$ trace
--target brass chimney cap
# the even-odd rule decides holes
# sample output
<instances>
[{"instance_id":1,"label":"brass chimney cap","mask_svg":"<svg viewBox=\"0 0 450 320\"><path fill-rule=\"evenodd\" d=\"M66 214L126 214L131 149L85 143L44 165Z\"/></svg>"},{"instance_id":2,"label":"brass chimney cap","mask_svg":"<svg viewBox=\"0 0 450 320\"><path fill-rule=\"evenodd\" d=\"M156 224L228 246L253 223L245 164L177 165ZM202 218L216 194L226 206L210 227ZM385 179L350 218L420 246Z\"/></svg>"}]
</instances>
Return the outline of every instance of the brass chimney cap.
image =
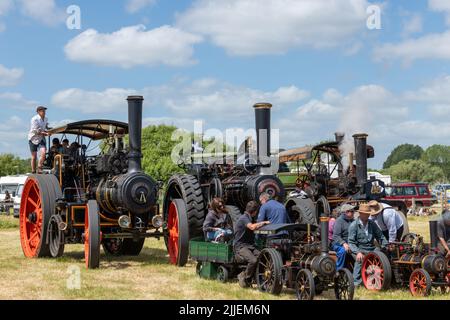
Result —
<instances>
[{"instance_id":1,"label":"brass chimney cap","mask_svg":"<svg viewBox=\"0 0 450 320\"><path fill-rule=\"evenodd\" d=\"M272 108L272 104L270 103L256 103L253 107L256 109L268 109Z\"/></svg>"},{"instance_id":2,"label":"brass chimney cap","mask_svg":"<svg viewBox=\"0 0 450 320\"><path fill-rule=\"evenodd\" d=\"M364 133L357 133L359 134L355 134L354 133L353 138L367 138L368 136L368 134Z\"/></svg>"}]
</instances>

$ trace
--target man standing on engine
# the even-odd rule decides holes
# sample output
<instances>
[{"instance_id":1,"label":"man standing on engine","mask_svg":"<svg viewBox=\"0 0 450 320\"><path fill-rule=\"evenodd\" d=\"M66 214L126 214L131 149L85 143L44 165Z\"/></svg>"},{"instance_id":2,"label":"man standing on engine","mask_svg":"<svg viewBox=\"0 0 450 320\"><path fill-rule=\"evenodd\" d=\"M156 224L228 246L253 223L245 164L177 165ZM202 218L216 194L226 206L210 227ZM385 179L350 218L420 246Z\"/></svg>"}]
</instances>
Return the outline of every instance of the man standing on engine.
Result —
<instances>
[{"instance_id":1,"label":"man standing on engine","mask_svg":"<svg viewBox=\"0 0 450 320\"><path fill-rule=\"evenodd\" d=\"M31 154L31 166L33 174L38 173L42 173L42 168L44 163L46 152L46 146L45 137L49 136L48 129L48 119L45 117L47 108L43 106L39 106L36 111L37 113L31 120L30 126L30 130L28 134L29 146ZM39 160L38 169L36 172L36 162L38 154L39 149Z\"/></svg>"}]
</instances>

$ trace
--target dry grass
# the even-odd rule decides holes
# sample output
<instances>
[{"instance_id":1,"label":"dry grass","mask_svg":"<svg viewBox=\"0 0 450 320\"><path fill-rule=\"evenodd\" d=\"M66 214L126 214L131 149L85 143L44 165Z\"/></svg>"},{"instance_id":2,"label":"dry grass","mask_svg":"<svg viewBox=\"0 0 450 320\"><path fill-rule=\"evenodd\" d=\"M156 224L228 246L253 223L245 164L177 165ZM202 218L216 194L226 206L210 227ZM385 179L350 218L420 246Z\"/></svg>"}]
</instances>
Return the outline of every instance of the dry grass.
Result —
<instances>
[{"instance_id":1,"label":"dry grass","mask_svg":"<svg viewBox=\"0 0 450 320\"><path fill-rule=\"evenodd\" d=\"M84 265L83 245L68 245L63 257L56 259L28 259L23 256L21 249L18 229L12 229L0 230L0 269L2 273L0 280L0 299L226 299L249 300L282 299L294 299L294 292L290 290L284 290L282 295L277 297L254 290L248 289L241 289L236 282L224 284L211 280L199 279L195 273L195 265L193 261L183 268L178 268L169 264L163 241L152 239L147 240L143 251L139 257L126 257L110 258L102 254L101 259L101 267L97 270L87 270ZM408 290L392 290L387 292L377 293L370 292L364 289L357 289L355 299L412 299ZM412 217L410 221L410 230L422 234L428 239L428 229L427 218L421 217ZM81 273L81 289L68 289L66 284L69 277L68 268L73 267L78 267ZM449 299L448 295L435 293L427 299ZM326 292L317 299L333 299L331 292ZM0 222L9 221L7 225L17 223L8 218L1 217Z\"/></svg>"}]
</instances>

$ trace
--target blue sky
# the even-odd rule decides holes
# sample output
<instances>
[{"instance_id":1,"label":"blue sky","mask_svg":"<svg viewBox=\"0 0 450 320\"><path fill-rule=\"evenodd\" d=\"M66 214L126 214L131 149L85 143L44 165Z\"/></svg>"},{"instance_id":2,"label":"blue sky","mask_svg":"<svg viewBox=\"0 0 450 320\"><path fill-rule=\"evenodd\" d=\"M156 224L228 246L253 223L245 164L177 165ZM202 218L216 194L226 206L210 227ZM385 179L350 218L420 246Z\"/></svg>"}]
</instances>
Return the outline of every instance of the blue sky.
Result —
<instances>
[{"instance_id":1,"label":"blue sky","mask_svg":"<svg viewBox=\"0 0 450 320\"><path fill-rule=\"evenodd\" d=\"M205 129L252 128L254 124L252 104L264 100L273 103L272 122L274 128L280 129L280 146L286 148L315 143L330 138L337 129L349 134L364 131L369 134L369 141L376 149L376 158L368 165L379 168L391 150L400 143L413 143L426 147L435 143L448 144L450 134L450 3L444 0L413 1L321 0L204 0L182 1L144 0L106 1L0 0L0 114L6 123L0 131L0 152L11 152L23 157L28 156L26 136L29 121L37 104L49 106L48 117L53 125L89 118L110 118L126 121L126 94L143 94L145 98L144 124L166 123L193 130L193 120L203 120ZM66 8L75 4L81 9L81 30L71 30L66 27ZM371 4L381 8L381 29L367 29L369 14L365 11Z\"/></svg>"}]
</instances>

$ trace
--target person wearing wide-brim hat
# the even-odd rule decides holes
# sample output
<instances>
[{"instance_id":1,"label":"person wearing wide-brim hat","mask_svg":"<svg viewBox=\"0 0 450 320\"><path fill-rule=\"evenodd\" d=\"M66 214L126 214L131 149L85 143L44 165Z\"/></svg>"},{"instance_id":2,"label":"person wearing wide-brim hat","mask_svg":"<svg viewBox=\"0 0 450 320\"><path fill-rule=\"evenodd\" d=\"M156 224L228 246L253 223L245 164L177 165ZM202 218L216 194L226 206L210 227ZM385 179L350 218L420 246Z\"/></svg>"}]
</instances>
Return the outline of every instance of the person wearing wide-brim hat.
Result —
<instances>
[{"instance_id":1,"label":"person wearing wide-brim hat","mask_svg":"<svg viewBox=\"0 0 450 320\"><path fill-rule=\"evenodd\" d=\"M386 247L388 243L382 232L375 222L369 219L370 216L374 214L374 212L368 204L361 204L358 209L359 217L350 224L348 232L348 240L351 251L355 258L355 262L353 274L355 287L356 286L360 285L362 281L361 276L361 268L363 260L366 254L377 249L374 242L376 240L382 247Z\"/></svg>"},{"instance_id":2,"label":"person wearing wide-brim hat","mask_svg":"<svg viewBox=\"0 0 450 320\"><path fill-rule=\"evenodd\" d=\"M32 173L42 173L42 168L44 163L46 152L46 146L45 137L49 136L48 129L48 119L45 117L47 108L43 106L38 106L36 110L36 114L31 120L29 133L28 134L29 146L31 154L31 163ZM40 151L39 156L39 160L38 169L36 172L36 162L38 151Z\"/></svg>"},{"instance_id":3,"label":"person wearing wide-brim hat","mask_svg":"<svg viewBox=\"0 0 450 320\"><path fill-rule=\"evenodd\" d=\"M389 243L401 241L404 229L404 223L402 218L398 212L392 207L384 203L381 203L375 200L373 200L368 203L372 211L370 219L376 223L383 233L386 239L388 239Z\"/></svg>"}]
</instances>

